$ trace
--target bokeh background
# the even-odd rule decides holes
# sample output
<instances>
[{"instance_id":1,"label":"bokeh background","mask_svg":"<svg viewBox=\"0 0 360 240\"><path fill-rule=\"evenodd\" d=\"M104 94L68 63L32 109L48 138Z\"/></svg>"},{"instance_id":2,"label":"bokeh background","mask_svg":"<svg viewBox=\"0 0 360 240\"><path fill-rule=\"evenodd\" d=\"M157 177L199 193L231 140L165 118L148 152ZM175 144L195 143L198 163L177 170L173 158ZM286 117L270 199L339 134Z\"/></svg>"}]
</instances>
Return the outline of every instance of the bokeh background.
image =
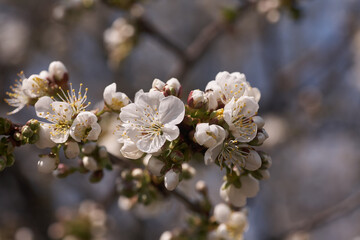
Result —
<instances>
[{"instance_id":1,"label":"bokeh background","mask_svg":"<svg viewBox=\"0 0 360 240\"><path fill-rule=\"evenodd\" d=\"M132 99L137 90L150 88L154 77L165 81L174 76L178 77L183 86L183 99L193 89L204 89L208 81L213 80L219 71L239 71L246 74L248 82L262 91L259 114L266 119L265 129L271 135L262 148L272 156L271 179L262 182L260 194L248 202L250 227L245 236L247 240L280 239L352 240L360 237L360 199L359 195L360 167L360 2L356 0L318 0L288 1L264 0L255 1L201 0L148 0L132 14L144 13L141 17L145 28L139 32L128 56L121 62L111 62L107 46L104 42L104 31L112 26L115 19L129 16L129 12L101 2L74 0L55 1L43 0L0 0L0 98L4 98L17 73L22 70L28 76L46 69L52 60L61 60L66 65L75 86L82 82L89 88L89 99L94 103L101 101L103 88L113 82ZM126 211L119 207L118 196L114 193L117 171L107 172L102 183L90 184L87 176L75 174L65 179L59 179L38 173L36 165L40 151L30 145L16 151L16 164L0 173L0 239L32 240L50 239L49 235L56 233L56 222L73 216L80 206L80 212L94 212L95 218L107 224L97 229L99 239L158 239L163 231L184 225L186 216L183 205L174 199L168 199L160 205ZM213 203L220 202L218 191L222 181L218 168L206 167L198 163L196 178L208 182ZM29 107L9 119L21 123L35 116L33 108ZM195 199L194 180L182 183L180 187ZM12 109L3 102L0 105L0 112L2 117ZM91 199L105 207L99 209L85 199ZM193 54L189 61L184 61L184 55ZM113 143L113 139L107 138L104 143ZM288 2L298 4L289 9ZM116 143L110 151L117 153ZM224 23L224 16L233 22ZM289 237L289 231L298 233Z\"/></svg>"}]
</instances>

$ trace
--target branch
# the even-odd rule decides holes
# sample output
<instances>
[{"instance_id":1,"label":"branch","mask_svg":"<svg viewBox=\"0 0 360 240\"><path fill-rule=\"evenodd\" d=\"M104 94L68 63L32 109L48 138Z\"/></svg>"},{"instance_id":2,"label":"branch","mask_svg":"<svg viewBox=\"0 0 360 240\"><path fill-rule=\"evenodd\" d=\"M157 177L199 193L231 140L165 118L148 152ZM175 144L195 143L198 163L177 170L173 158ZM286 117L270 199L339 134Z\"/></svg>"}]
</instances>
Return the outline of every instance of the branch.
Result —
<instances>
[{"instance_id":1,"label":"branch","mask_svg":"<svg viewBox=\"0 0 360 240\"><path fill-rule=\"evenodd\" d=\"M321 227L342 217L348 214L353 212L360 207L360 190L359 190L341 201L337 204L305 220L303 220L297 223L290 229L282 233L277 237L271 239L284 239L288 236L296 232L303 231L308 232Z\"/></svg>"},{"instance_id":2,"label":"branch","mask_svg":"<svg viewBox=\"0 0 360 240\"><path fill-rule=\"evenodd\" d=\"M172 75L178 78L184 79L188 72L193 68L196 63L203 55L206 51L212 44L217 37L221 34L224 29L226 29L227 23L222 20L216 20L211 23L202 29L193 42L189 45L185 51L185 58L183 58L178 67ZM245 1L237 10L236 21L238 21L245 11L249 9L253 5L249 1Z\"/></svg>"}]
</instances>

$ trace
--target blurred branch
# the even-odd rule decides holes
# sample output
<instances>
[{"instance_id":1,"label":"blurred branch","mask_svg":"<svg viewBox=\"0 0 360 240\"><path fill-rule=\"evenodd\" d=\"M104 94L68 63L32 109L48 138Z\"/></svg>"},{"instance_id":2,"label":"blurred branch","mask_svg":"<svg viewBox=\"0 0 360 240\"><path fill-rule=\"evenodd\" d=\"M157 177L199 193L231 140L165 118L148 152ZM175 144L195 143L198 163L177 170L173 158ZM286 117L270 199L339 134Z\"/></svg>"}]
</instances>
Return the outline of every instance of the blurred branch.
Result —
<instances>
[{"instance_id":1,"label":"blurred branch","mask_svg":"<svg viewBox=\"0 0 360 240\"><path fill-rule=\"evenodd\" d=\"M228 23L221 19L222 20L216 20L211 23L202 29L193 42L189 45L185 51L184 56L185 56L180 62L178 67L172 75L178 78L182 79L182 84L184 83L184 79L187 74L196 64L196 63L210 47L214 41L222 32L226 27ZM245 1L236 11L237 13L234 22L244 15L242 14L251 7L252 3Z\"/></svg>"},{"instance_id":2,"label":"blurred branch","mask_svg":"<svg viewBox=\"0 0 360 240\"><path fill-rule=\"evenodd\" d=\"M319 228L336 220L348 214L353 213L356 209L360 208L360 189L346 198L337 204L323 211L318 213L307 219L301 221L297 223L290 229L280 234L276 237L270 239L284 239L294 233L299 232L309 232L315 229Z\"/></svg>"}]
</instances>

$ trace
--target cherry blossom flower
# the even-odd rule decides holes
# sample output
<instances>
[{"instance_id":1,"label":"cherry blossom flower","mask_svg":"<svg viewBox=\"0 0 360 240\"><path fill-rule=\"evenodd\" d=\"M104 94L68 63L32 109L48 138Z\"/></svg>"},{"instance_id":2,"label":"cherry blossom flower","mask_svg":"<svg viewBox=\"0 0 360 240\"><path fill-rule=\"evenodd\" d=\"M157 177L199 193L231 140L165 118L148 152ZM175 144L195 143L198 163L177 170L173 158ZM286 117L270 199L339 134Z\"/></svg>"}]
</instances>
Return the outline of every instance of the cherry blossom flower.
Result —
<instances>
[{"instance_id":1,"label":"cherry blossom flower","mask_svg":"<svg viewBox=\"0 0 360 240\"><path fill-rule=\"evenodd\" d=\"M128 105L123 108L120 114L120 119L125 130L126 135L134 142L139 150L146 153L154 153L160 150L166 141L166 140L171 141L175 140L179 135L179 128L176 126L183 120L185 112L185 107L182 101L176 97L172 96L165 97L162 93L154 91L153 92L143 93L139 93L135 98L135 102Z\"/></svg>"},{"instance_id":2,"label":"cherry blossom flower","mask_svg":"<svg viewBox=\"0 0 360 240\"><path fill-rule=\"evenodd\" d=\"M100 126L97 122L98 120L95 114L91 112L85 111L80 113L79 113L73 122L72 125L70 129L70 134L73 139L78 142L89 140L93 141L97 140L99 135L101 131L101 127Z\"/></svg>"},{"instance_id":3,"label":"cherry blossom flower","mask_svg":"<svg viewBox=\"0 0 360 240\"><path fill-rule=\"evenodd\" d=\"M23 92L28 96L31 98L38 98L47 95L49 89L48 88L49 83L48 80L42 78L38 75L32 75L28 78L23 78L22 87Z\"/></svg>"},{"instance_id":4,"label":"cherry blossom flower","mask_svg":"<svg viewBox=\"0 0 360 240\"><path fill-rule=\"evenodd\" d=\"M232 134L238 141L243 142L248 142L255 138L257 131L257 126L251 118L257 113L259 106L257 102L252 97L244 96L238 99L232 98L230 102L225 105L224 110L224 119L229 126L230 130Z\"/></svg>"},{"instance_id":5,"label":"cherry blossom flower","mask_svg":"<svg viewBox=\"0 0 360 240\"><path fill-rule=\"evenodd\" d=\"M6 93L10 98L5 99L5 101L9 106L14 107L15 107L15 109L7 114L9 115L14 114L18 112L23 108L30 102L31 98L23 92L22 87L22 80L16 80L14 86L10 86L10 88L12 92L6 92Z\"/></svg>"},{"instance_id":6,"label":"cherry blossom flower","mask_svg":"<svg viewBox=\"0 0 360 240\"><path fill-rule=\"evenodd\" d=\"M210 125L207 123L201 123L196 126L196 131L194 135L194 137L197 143L204 146L208 148L208 149L205 153L204 160L207 165L214 162L218 156L221 150L224 141L227 134L225 130L220 126L213 124L214 125Z\"/></svg>"},{"instance_id":7,"label":"cherry blossom flower","mask_svg":"<svg viewBox=\"0 0 360 240\"><path fill-rule=\"evenodd\" d=\"M116 83L112 83L104 89L103 95L104 101L107 106L113 110L118 111L120 111L121 108L129 104L130 101L126 94L125 94L121 92L116 92Z\"/></svg>"},{"instance_id":8,"label":"cherry blossom flower","mask_svg":"<svg viewBox=\"0 0 360 240\"><path fill-rule=\"evenodd\" d=\"M101 130L100 126L97 122L97 118L94 113L84 111L85 109L90 103L85 105L86 97L86 91L83 97L80 90L77 96L74 94L75 90L71 89L71 94L69 90L67 95L60 98L64 101L55 101L54 99L47 96L42 97L36 102L35 107L36 113L38 117L44 118L49 121L48 127L50 130L50 139L56 143L65 143L68 139L70 134L75 141L96 140Z\"/></svg>"}]
</instances>

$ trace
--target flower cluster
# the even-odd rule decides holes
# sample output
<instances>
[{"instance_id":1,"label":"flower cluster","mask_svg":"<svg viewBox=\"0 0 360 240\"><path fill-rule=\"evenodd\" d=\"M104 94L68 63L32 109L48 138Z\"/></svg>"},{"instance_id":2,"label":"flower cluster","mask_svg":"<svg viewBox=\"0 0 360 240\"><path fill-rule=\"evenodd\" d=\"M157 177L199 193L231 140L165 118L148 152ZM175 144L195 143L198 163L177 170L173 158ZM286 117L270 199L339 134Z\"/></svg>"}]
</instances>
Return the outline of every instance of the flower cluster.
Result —
<instances>
[{"instance_id":1,"label":"flower cluster","mask_svg":"<svg viewBox=\"0 0 360 240\"><path fill-rule=\"evenodd\" d=\"M116 183L118 192L124 201L132 204L141 203L148 206L172 193L183 180L191 179L197 172L191 165L201 154L205 165L216 164L221 170L225 170L224 182L220 190L220 195L232 208L245 206L248 198L253 197L259 192L259 180L268 178L271 159L267 154L256 149L269 137L264 128L265 122L257 113L259 109L260 91L249 84L244 74L221 72L207 84L205 91L193 90L188 96L186 105L181 99L182 87L177 78L172 78L165 82L155 78L149 91L140 90L136 93L133 101L125 94L118 91L116 83L109 84L103 91L104 108L100 109L88 110L87 87L83 93L83 84L77 92L68 81L68 71L61 62L54 62L49 65L49 70L22 80L13 90L8 101L11 106L17 107L12 113L19 111L26 104L34 105L36 115L43 121L31 120L22 126L14 124L8 120L0 118L0 134L5 136L0 143L0 168L13 165L14 159L12 153L14 147L26 144L34 144L39 148L50 148L50 153L41 155L38 164L38 171L45 173L52 173L59 177L65 177L75 172L90 173L90 182L99 182L104 174L104 169L111 170L114 163L120 166L120 175ZM178 236L184 236L214 239L241 239L247 225L244 212L232 211L228 205L220 204L215 207L213 220L209 220L212 208L211 202L207 194L206 182L200 181L195 188L202 197L192 208L208 218L194 217L191 231L185 231ZM100 121L110 115L119 117L114 133L119 143L118 154L127 160L116 159L106 151L106 146L98 145L98 140L102 131ZM60 157L61 148L68 159L77 159L77 164L63 162Z\"/></svg>"}]
</instances>

